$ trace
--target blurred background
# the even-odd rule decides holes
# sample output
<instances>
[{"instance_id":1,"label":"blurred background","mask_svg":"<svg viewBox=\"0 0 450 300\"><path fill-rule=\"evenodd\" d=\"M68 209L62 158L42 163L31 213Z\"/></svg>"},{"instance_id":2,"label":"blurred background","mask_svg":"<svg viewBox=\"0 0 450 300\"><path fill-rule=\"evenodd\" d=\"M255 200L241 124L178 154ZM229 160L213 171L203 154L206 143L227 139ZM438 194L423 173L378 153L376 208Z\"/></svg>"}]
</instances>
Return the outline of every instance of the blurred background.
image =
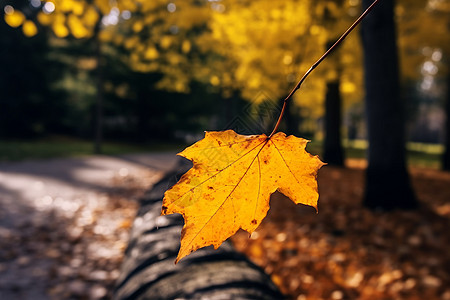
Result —
<instances>
[{"instance_id":1,"label":"blurred background","mask_svg":"<svg viewBox=\"0 0 450 300\"><path fill-rule=\"evenodd\" d=\"M11 175L7 162L39 158L101 154L121 155L125 153L177 150L203 137L203 131L233 129L242 134L270 133L281 109L282 101L304 73L337 39L359 15L369 1L353 0L294 0L272 1L210 0L0 0L0 161L2 170ZM232 242L269 273L276 284L293 299L450 299L449 246L450 123L448 119L450 107L450 0L384 0L392 8L395 25L371 32L394 33L394 60L364 61L380 51L362 44L360 26L316 69L290 101L281 127L282 131L309 139L308 150L330 164L319 173L321 212L318 216L305 208L297 208L281 199L250 241L247 234L237 235ZM69 217L54 216L56 236L47 236L50 225L38 225L22 240L0 226L3 242L38 244L33 238L39 237L40 249L15 252L0 252L2 261L14 260L18 266L31 264L29 253L46 253L50 241L57 252L48 256L56 267L41 267L52 279L43 285L43 299L53 296L57 299L101 299L110 297L136 207L127 202L127 197L136 196L157 179L155 174L143 176L139 182L129 176L133 167L120 167L113 182L120 189L107 192L107 206L97 206L91 223L72 223L73 215L85 219L85 204L78 205ZM69 243L89 248L98 233L93 225L114 220L107 212L123 213L116 231L107 233L112 244L120 233L121 244L112 260L101 260L81 249L75 253L61 243L70 228L82 228ZM381 80L398 71L398 90L394 91L393 112L389 101L377 108L382 117L367 108L369 66L384 66L387 72L375 75ZM380 139L380 134L372 134L370 144L368 118L371 114L381 125L399 118L402 133L395 138ZM55 205L55 199L43 194L39 205ZM371 196L393 195L388 201L366 200ZM421 210L384 212L393 208L415 208ZM0 278L0 287L11 285L6 276ZM31 282L15 287L14 297ZM0 265L0 274L15 269ZM141 158L126 158L145 166ZM373 169L364 181L368 164ZM159 157L150 164L165 161ZM59 268L66 263L70 270ZM407 152L397 151L405 145ZM385 157L388 165L379 162Z\"/></svg>"},{"instance_id":2,"label":"blurred background","mask_svg":"<svg viewBox=\"0 0 450 300\"><path fill-rule=\"evenodd\" d=\"M7 159L12 155L19 155L20 149L8 154L8 142L49 140L57 142L95 141L95 151L100 153L102 141L117 141L145 145L163 143L185 143L199 138L204 130L221 130L235 126L236 116L246 125L239 129L243 133L268 133L269 128L253 128L253 122L245 119L265 110L265 126L271 127L281 100L311 65L351 23L361 11L361 1L285 1L281 3L226 1L92 1L6 1L2 0L1 41L1 86L0 135L2 142L0 157ZM409 149L437 156L443 152L449 44L448 29L448 0L396 1L395 12L398 30L397 38L401 76L401 94L406 105L407 137ZM283 130L288 133L300 135L320 144L324 137L324 102L331 83L336 82L339 88L332 90L341 97L342 121L342 141L346 146L364 150L367 134L364 115L364 91L361 35L356 31L345 42L338 51L317 69L292 100ZM437 169L440 165L438 159L429 164ZM267 114L267 102L272 112Z\"/></svg>"}]
</instances>

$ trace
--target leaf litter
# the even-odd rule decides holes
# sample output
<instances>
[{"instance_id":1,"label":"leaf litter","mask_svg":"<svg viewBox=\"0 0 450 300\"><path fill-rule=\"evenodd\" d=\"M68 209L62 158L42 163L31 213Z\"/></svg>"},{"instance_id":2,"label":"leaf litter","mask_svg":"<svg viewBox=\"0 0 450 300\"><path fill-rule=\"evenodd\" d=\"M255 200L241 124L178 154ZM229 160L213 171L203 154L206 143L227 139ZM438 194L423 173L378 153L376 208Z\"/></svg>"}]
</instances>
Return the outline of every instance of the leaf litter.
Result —
<instances>
[{"instance_id":1,"label":"leaf litter","mask_svg":"<svg viewBox=\"0 0 450 300\"><path fill-rule=\"evenodd\" d=\"M289 298L301 300L310 299L436 299L450 300L450 202L450 173L433 170L412 169L412 181L421 205L420 209L412 211L373 212L362 207L361 203L363 194L364 170L359 168L346 169L328 166L319 172L319 214L315 214L314 209L301 205L295 205L279 193L272 196L270 212L249 240L247 232L240 232L231 239L237 249L243 252L270 274L273 280Z\"/></svg>"},{"instance_id":2,"label":"leaf litter","mask_svg":"<svg viewBox=\"0 0 450 300\"><path fill-rule=\"evenodd\" d=\"M450 237L448 231L450 223L450 173L424 169L413 169L411 173L414 186L422 207L416 211L372 212L362 207L364 170L358 167L361 163L352 162L352 168L345 169L328 166L319 173L319 214L311 207L295 204L278 193L273 196L268 216L250 237L247 232L241 231L231 239L237 249L248 255L254 262L263 267L289 299L405 299L450 300ZM109 299L122 261L124 248L128 240L128 232L139 204L132 200L140 196L152 181L144 175L137 181L136 176L118 176L114 183L117 188L105 197L98 207L79 206L73 218L65 218L49 213L46 220L36 223L23 222L19 232L0 230L0 261L14 260L17 270L10 270L10 281L1 283L3 292L6 284L20 294L21 289L33 290L33 282L12 273L19 270L39 276L46 284L50 299ZM114 229L97 234L99 224L109 226ZM104 223L113 216L118 217L114 223ZM107 252L103 249L117 249L116 253ZM0 273L7 271L0 262Z\"/></svg>"}]
</instances>

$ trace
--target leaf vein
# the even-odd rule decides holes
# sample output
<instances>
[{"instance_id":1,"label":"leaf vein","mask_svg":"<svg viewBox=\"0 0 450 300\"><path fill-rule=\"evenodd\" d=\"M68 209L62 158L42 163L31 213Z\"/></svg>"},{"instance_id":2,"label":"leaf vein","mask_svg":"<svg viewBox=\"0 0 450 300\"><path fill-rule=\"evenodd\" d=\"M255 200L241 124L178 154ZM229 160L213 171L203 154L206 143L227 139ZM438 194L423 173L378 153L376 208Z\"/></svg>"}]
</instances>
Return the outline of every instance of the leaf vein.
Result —
<instances>
[{"instance_id":1,"label":"leaf vein","mask_svg":"<svg viewBox=\"0 0 450 300\"><path fill-rule=\"evenodd\" d=\"M247 152L231 163L223 168L213 175L207 178L206 179L190 189L183 194L179 196L180 197L172 202L173 203L175 203L183 198L187 194L194 191L197 188L205 183L211 179L215 177L224 171L237 162L243 158L248 154L257 148L257 147L266 142L265 140L258 144ZM258 151L258 153L257 156L259 153Z\"/></svg>"},{"instance_id":2,"label":"leaf vein","mask_svg":"<svg viewBox=\"0 0 450 300\"><path fill-rule=\"evenodd\" d=\"M272 142L273 144L283 161L285 165L289 171L300 186L301 183L300 182L295 175L295 174L291 169L287 163L281 152L273 140Z\"/></svg>"},{"instance_id":3,"label":"leaf vein","mask_svg":"<svg viewBox=\"0 0 450 300\"><path fill-rule=\"evenodd\" d=\"M208 224L211 220L223 206L228 199L229 199L231 195L237 188L250 169L254 162L257 157L259 162L259 155L262 150L265 146L269 140L266 140L259 144L251 150L249 151L252 151L257 147L262 144L264 145L259 149L259 151L258 152L252 160L250 164L247 168L243 175L240 177L238 181L228 195L222 202L215 211L204 224L197 232L193 238L187 243L189 247L192 243ZM236 212L235 210L233 200L232 202L234 214L233 217L234 218L233 222L235 225ZM245 153L248 154L249 152Z\"/></svg>"}]
</instances>

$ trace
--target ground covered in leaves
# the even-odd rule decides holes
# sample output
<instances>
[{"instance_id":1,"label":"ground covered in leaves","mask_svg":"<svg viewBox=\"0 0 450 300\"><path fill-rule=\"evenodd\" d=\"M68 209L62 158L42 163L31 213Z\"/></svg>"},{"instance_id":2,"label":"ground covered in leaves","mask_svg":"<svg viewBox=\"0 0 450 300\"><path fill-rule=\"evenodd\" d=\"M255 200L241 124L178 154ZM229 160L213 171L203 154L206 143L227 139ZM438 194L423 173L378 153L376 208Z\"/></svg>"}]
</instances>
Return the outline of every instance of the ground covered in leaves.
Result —
<instances>
[{"instance_id":1,"label":"ground covered in leaves","mask_svg":"<svg viewBox=\"0 0 450 300\"><path fill-rule=\"evenodd\" d=\"M278 194L273 199L268 216L249 240L246 232L239 232L232 240L237 248L245 253L257 264L270 274L273 280L290 299L437 299L450 300L450 294L450 173L420 169L412 169L414 187L422 206L417 211L372 212L361 207L363 191L364 170L360 166L344 169L327 166L319 171L319 215L310 207L296 205ZM153 172L138 174L118 173L110 184L111 188L95 197L67 203L57 199L38 198L41 218L35 219L24 217L19 228L10 229L0 228L0 273L8 276L0 276L0 295L22 295L26 291L28 295L39 295L32 290L44 288L47 296L4 298L11 299L110 299L128 240L129 230L138 206L137 200L150 185L161 177Z\"/></svg>"},{"instance_id":2,"label":"ground covered in leaves","mask_svg":"<svg viewBox=\"0 0 450 300\"><path fill-rule=\"evenodd\" d=\"M345 169L327 166L319 171L319 215L311 207L297 206L279 194L273 197L269 214L257 230L248 239L248 232L239 232L232 240L237 249L245 253L257 264L270 274L273 280L290 299L411 299L437 299L450 300L450 173L431 170L417 169L412 170L413 184L421 205L420 209L413 211L373 212L362 207L361 202L363 194L364 170L358 167Z\"/></svg>"}]
</instances>

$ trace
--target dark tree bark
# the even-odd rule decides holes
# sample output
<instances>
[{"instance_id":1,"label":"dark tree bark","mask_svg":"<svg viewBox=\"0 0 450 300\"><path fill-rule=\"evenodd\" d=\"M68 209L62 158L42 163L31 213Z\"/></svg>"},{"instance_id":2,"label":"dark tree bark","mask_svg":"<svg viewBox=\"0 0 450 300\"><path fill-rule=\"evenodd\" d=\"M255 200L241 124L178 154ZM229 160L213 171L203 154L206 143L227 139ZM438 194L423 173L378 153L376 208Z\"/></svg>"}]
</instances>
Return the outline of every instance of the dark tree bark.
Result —
<instances>
[{"instance_id":1,"label":"dark tree bark","mask_svg":"<svg viewBox=\"0 0 450 300\"><path fill-rule=\"evenodd\" d=\"M293 98L286 102L285 110L283 120L281 124L281 129L280 130L284 132L288 135L293 135L298 136L302 135L299 128L301 123L301 117L298 109L293 102ZM279 110L277 111L275 110L272 112L274 116L273 124L270 125L266 134L269 134L273 128L273 126L276 123L279 112L280 112L284 102L284 98L283 97L279 99L278 106Z\"/></svg>"},{"instance_id":2,"label":"dark tree bark","mask_svg":"<svg viewBox=\"0 0 450 300\"><path fill-rule=\"evenodd\" d=\"M257 299L276 300L284 298L269 277L258 267L249 261L244 255L237 252L230 244L226 242L216 250L209 247L200 249L184 258L176 266L174 263L180 244L181 229L183 225L183 218L178 214L160 216L163 195L165 191L186 170L185 166L179 168L176 173L172 173L155 185L141 200L141 206L134 222L128 247L126 251L120 274L114 294L114 299L119 300L143 299L150 300L175 299Z\"/></svg>"},{"instance_id":3,"label":"dark tree bark","mask_svg":"<svg viewBox=\"0 0 450 300\"><path fill-rule=\"evenodd\" d=\"M450 71L448 75L447 73L447 91L445 107L446 115L446 125L445 129L446 133L445 138L445 151L443 155L442 162L442 169L448 171L450 171ZM448 70L450 70L450 63L448 66Z\"/></svg>"},{"instance_id":4,"label":"dark tree bark","mask_svg":"<svg viewBox=\"0 0 450 300\"><path fill-rule=\"evenodd\" d=\"M329 58L333 64L337 74L336 78L331 79L327 82L325 102L325 117L324 121L325 125L324 136L324 148L323 157L325 162L331 165L340 166L344 166L344 157L341 139L341 110L342 102L339 88L340 84L341 68L338 55L339 47L331 55ZM329 49L335 44L336 40L329 40L326 47ZM330 20L331 24L335 24L336 20L333 18Z\"/></svg>"},{"instance_id":5,"label":"dark tree bark","mask_svg":"<svg viewBox=\"0 0 450 300\"><path fill-rule=\"evenodd\" d=\"M100 14L99 19L96 25L94 31L94 37L93 37L95 45L95 56L97 65L96 68L96 100L95 125L94 148L94 152L98 154L102 153L103 131L103 110L104 92L103 88L104 84L103 69L102 61L103 62L100 35L100 29L102 16Z\"/></svg>"},{"instance_id":6,"label":"dark tree bark","mask_svg":"<svg viewBox=\"0 0 450 300\"><path fill-rule=\"evenodd\" d=\"M332 165L343 166L344 162L343 151L341 141L341 97L339 89L340 81L337 79L327 83L327 89L325 101L325 129L324 152L323 157L325 162Z\"/></svg>"},{"instance_id":7,"label":"dark tree bark","mask_svg":"<svg viewBox=\"0 0 450 300\"><path fill-rule=\"evenodd\" d=\"M297 111L295 105L292 101L288 101L286 105L285 118L286 130L286 134L291 134L297 136L301 135L300 134L299 129L299 118L297 115Z\"/></svg>"},{"instance_id":8,"label":"dark tree bark","mask_svg":"<svg viewBox=\"0 0 450 300\"><path fill-rule=\"evenodd\" d=\"M372 209L380 209L387 210L396 208L409 209L417 206L417 202L411 187L409 176L406 167L404 115L404 108L400 96L399 73L394 16L394 0L382 0L373 10L362 23L362 38L364 54L366 97L366 112L369 144L368 153L368 167L366 173L366 187L363 205ZM367 7L374 1L370 0L363 0L363 7Z\"/></svg>"}]
</instances>

